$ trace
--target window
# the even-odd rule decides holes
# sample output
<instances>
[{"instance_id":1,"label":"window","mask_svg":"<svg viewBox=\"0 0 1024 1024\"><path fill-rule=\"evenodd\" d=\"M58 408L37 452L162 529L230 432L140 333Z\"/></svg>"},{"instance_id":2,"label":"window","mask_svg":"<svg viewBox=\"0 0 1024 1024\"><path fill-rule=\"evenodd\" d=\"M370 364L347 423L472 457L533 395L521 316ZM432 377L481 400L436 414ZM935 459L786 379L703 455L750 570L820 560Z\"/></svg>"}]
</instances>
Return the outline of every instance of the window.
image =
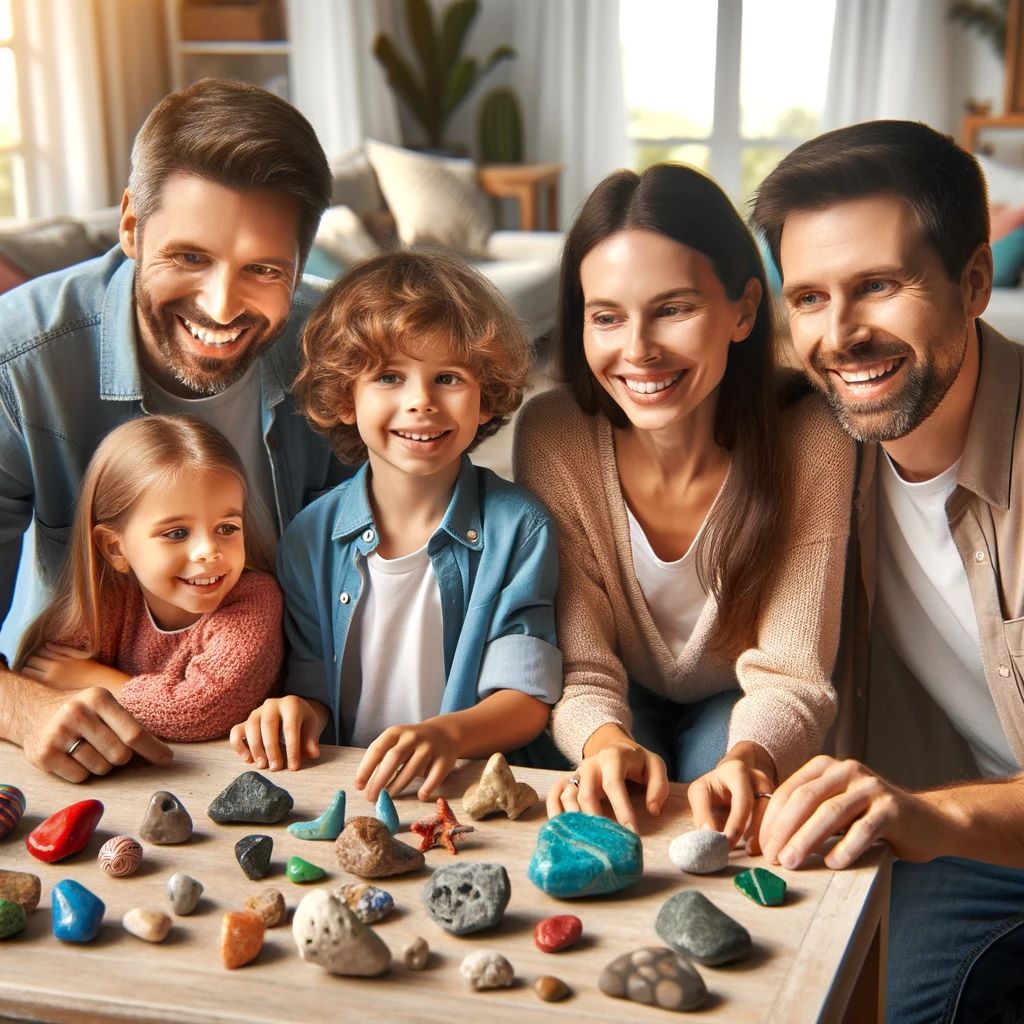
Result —
<instances>
[{"instance_id":1,"label":"window","mask_svg":"<svg viewBox=\"0 0 1024 1024\"><path fill-rule=\"evenodd\" d=\"M23 157L23 141L20 112L20 95L14 46L15 27L12 12L12 0L0 0L0 219L26 215L26 196Z\"/></svg>"},{"instance_id":2,"label":"window","mask_svg":"<svg viewBox=\"0 0 1024 1024\"><path fill-rule=\"evenodd\" d=\"M624 0L620 7L625 85L634 167L639 170L661 160L680 160L697 166L712 175L737 202L743 203L784 154L819 131L826 90L836 0L633 0Z\"/></svg>"}]
</instances>

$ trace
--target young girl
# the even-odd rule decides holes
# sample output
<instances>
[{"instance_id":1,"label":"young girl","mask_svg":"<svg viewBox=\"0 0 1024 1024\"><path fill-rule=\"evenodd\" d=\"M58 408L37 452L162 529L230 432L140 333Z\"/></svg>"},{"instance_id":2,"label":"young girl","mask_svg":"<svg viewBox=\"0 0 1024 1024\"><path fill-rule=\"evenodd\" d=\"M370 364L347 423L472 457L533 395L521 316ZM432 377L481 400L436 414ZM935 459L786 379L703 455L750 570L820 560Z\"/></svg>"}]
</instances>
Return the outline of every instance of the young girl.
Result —
<instances>
[{"instance_id":1,"label":"young girl","mask_svg":"<svg viewBox=\"0 0 1024 1024\"><path fill-rule=\"evenodd\" d=\"M216 429L192 417L155 415L135 419L113 430L98 447L85 473L57 597L25 633L14 667L27 676L61 690L105 686L145 727L168 741L200 741L222 736L264 698L277 678L283 656L281 594L272 575L272 540L247 495L244 469L234 448ZM72 755L88 767L92 747L85 741L76 744Z\"/></svg>"}]
</instances>

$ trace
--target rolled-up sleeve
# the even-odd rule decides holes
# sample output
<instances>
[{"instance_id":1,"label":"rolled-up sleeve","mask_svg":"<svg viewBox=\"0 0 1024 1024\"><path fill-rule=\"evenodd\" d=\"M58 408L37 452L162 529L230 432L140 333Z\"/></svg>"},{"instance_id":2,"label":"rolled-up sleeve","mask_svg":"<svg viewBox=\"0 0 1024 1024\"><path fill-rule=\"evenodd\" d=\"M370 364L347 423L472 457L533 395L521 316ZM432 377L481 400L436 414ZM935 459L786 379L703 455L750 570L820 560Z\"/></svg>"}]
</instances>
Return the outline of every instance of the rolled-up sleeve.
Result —
<instances>
[{"instance_id":1,"label":"rolled-up sleeve","mask_svg":"<svg viewBox=\"0 0 1024 1024\"><path fill-rule=\"evenodd\" d=\"M5 619L10 608L20 561L24 536L31 522L33 510L33 481L24 440L14 414L14 402L9 393L6 376L0 379L0 479L0 624Z\"/></svg>"}]
</instances>

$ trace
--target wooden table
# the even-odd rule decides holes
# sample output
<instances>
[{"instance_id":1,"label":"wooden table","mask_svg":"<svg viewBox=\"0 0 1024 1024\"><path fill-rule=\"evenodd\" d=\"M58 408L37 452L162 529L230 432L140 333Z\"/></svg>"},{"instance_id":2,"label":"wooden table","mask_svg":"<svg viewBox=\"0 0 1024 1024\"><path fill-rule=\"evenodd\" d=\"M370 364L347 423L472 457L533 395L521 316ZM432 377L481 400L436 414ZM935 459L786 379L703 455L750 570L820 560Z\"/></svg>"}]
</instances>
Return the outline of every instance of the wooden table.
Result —
<instances>
[{"instance_id":1,"label":"wooden table","mask_svg":"<svg viewBox=\"0 0 1024 1024\"><path fill-rule=\"evenodd\" d=\"M481 187L487 194L499 198L512 198L518 201L519 215L519 229L527 231L539 230L541 226L540 210L542 197L546 196L546 213L545 230L557 231L559 178L563 167L560 163L545 164L493 164L481 166L477 171Z\"/></svg>"},{"instance_id":2,"label":"wooden table","mask_svg":"<svg viewBox=\"0 0 1024 1024\"><path fill-rule=\"evenodd\" d=\"M288 925L269 930L258 959L234 972L222 968L218 952L221 915L267 885L281 888L291 909L306 891L283 878L284 862L295 853L328 869L327 887L350 878L334 863L333 844L298 840L279 825L216 825L205 814L209 801L245 767L223 743L177 746L170 768L137 765L77 787L29 767L18 749L0 742L0 781L20 786L28 800L27 815L13 835L0 842L0 867L34 872L43 879L43 899L21 935L0 943L0 1015L56 1022L231 1022L408 1021L450 1024L478 1014L492 1024L538 1019L566 1021L663 1021L672 1019L663 1011L603 996L596 984L600 969L618 954L660 943L653 925L662 901L683 888L697 888L751 931L756 950L747 961L718 968L699 967L712 995L701 1021L794 1023L843 1020L869 1022L877 1011L888 898L889 856L879 848L858 868L836 874L820 866L785 875L790 887L785 906L766 910L735 891L731 876L752 859L737 855L727 874L701 878L680 874L666 857L669 840L689 826L683 787L675 786L661 819L641 818L646 876L629 890L611 897L559 902L537 890L525 876L536 832L544 817L540 804L515 823L503 817L478 822L459 858L498 861L507 867L513 892L503 923L494 931L458 939L431 922L419 899L427 872L380 881L395 896L396 912L374 927L397 956L389 974L377 979L339 978L299 959ZM197 829L188 845L145 848L143 867L131 879L110 878L95 861L99 846L117 832L136 835L152 792L167 788L185 802ZM298 772L272 775L296 800L291 820L311 819L322 811L337 788L347 789L349 816L372 813L372 806L350 786L360 752L325 746L322 762ZM106 812L87 850L63 863L46 865L27 854L23 838L44 816L87 796L103 800ZM50 887L63 878L75 878L105 900L107 911L99 938L90 945L64 944L50 930ZM194 915L178 918L163 945L146 944L121 929L120 918L131 908L145 904L167 910L166 881L180 869L204 882L204 898ZM511 959L519 979L512 989L470 993L457 970L467 952L495 948ZM550 914L572 912L584 921L584 936L577 946L558 954L543 954L532 944L535 923ZM233 843L252 831L270 833L275 839L272 872L262 881L248 881L234 860ZM531 986L541 974L555 974L573 987L573 997L559 1004L541 1003ZM400 962L400 947L421 933L433 950L427 970L413 973ZM443 789L459 816L459 798L483 766L473 761L455 771ZM410 796L395 801L403 826L434 811ZM543 796L553 774L516 768L517 779L531 782ZM452 862L448 852L438 848L427 853L428 868Z\"/></svg>"}]
</instances>

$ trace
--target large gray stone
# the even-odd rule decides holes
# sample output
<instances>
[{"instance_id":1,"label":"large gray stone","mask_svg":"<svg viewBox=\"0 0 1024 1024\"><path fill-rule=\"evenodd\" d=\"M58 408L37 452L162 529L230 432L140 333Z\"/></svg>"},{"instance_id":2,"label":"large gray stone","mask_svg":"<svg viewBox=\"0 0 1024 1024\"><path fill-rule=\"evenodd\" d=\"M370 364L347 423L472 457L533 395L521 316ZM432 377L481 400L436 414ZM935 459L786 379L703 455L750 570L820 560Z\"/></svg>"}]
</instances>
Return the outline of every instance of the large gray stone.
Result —
<instances>
[{"instance_id":1,"label":"large gray stone","mask_svg":"<svg viewBox=\"0 0 1024 1024\"><path fill-rule=\"evenodd\" d=\"M702 964L713 966L741 959L751 952L751 938L746 929L714 905L702 894L696 891L684 891L671 896L659 910L656 921L656 932L673 949Z\"/></svg>"},{"instance_id":2,"label":"large gray stone","mask_svg":"<svg viewBox=\"0 0 1024 1024\"><path fill-rule=\"evenodd\" d=\"M510 897L510 882L505 868L497 864L481 862L465 862L437 869L422 891L424 903L432 918L444 929L456 935L465 935L495 926L501 921Z\"/></svg>"},{"instance_id":3,"label":"large gray stone","mask_svg":"<svg viewBox=\"0 0 1024 1024\"><path fill-rule=\"evenodd\" d=\"M605 967L599 976L598 987L607 995L673 1011L688 1011L700 1007L707 999L707 989L701 976L686 959L673 951L662 947L647 947L619 956Z\"/></svg>"},{"instance_id":4,"label":"large gray stone","mask_svg":"<svg viewBox=\"0 0 1024 1024\"><path fill-rule=\"evenodd\" d=\"M217 822L276 823L286 816L293 806L293 799L287 791L277 786L255 771L248 771L241 774L216 797L208 808L208 817Z\"/></svg>"}]
</instances>

